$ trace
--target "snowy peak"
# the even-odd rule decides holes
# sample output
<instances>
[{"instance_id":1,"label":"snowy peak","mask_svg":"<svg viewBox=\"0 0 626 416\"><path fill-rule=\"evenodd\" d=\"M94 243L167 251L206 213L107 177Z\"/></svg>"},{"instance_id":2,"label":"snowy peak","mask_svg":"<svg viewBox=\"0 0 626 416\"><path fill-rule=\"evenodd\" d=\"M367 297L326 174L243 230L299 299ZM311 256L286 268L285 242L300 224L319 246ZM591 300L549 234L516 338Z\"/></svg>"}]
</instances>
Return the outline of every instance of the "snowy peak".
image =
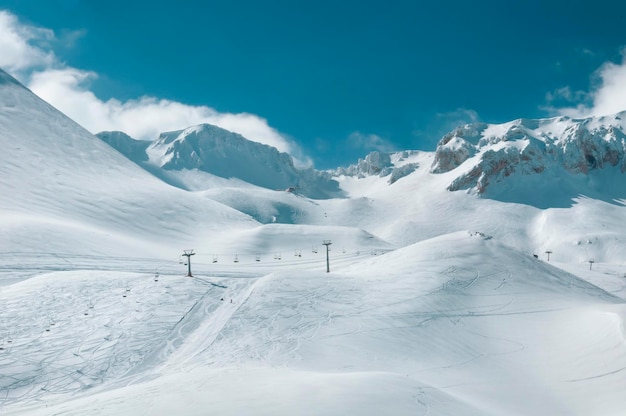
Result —
<instances>
[{"instance_id":1,"label":"snowy peak","mask_svg":"<svg viewBox=\"0 0 626 416\"><path fill-rule=\"evenodd\" d=\"M198 169L223 177L237 177L244 176L243 180L254 179L261 186L270 187L278 181L285 186L293 186L296 171L294 167L292 158L286 153L280 153L276 148L248 140L240 135L209 124L203 124L177 131L162 133L158 139L147 149L151 162L169 170Z\"/></svg>"},{"instance_id":2,"label":"snowy peak","mask_svg":"<svg viewBox=\"0 0 626 416\"><path fill-rule=\"evenodd\" d=\"M481 194L510 176L532 176L546 173L572 176L581 175L588 175L605 168L615 167L623 174L626 170L626 131L624 119L626 111L612 116L586 119L572 119L565 117L535 120L521 119L512 122L496 125L478 123L466 125L458 128L442 138L438 145L431 170L432 173L458 172L449 186L448 190L472 189Z\"/></svg>"},{"instance_id":3,"label":"snowy peak","mask_svg":"<svg viewBox=\"0 0 626 416\"><path fill-rule=\"evenodd\" d=\"M221 228L221 223L216 218L230 219L232 228L253 226L257 224L246 215L194 193L187 193L163 183L34 94L0 70L0 142L2 146L0 157L0 207L0 251L61 253L78 252L93 254L105 253L153 255L161 250L169 252L182 241L206 234L207 229ZM128 139L121 135L110 135L122 144Z\"/></svg>"},{"instance_id":4,"label":"snowy peak","mask_svg":"<svg viewBox=\"0 0 626 416\"><path fill-rule=\"evenodd\" d=\"M203 124L176 131L161 133L158 139L153 142L137 141L120 132L101 132L98 136L129 158L161 178L176 186L185 187L185 178L181 179L177 173L190 171L203 172L225 179L235 178L241 181L264 188L281 190L294 189L308 197L322 199L340 195L338 184L327 174L310 169L299 169L295 167L291 156L267 145L251 141L240 135L210 124ZM193 187L187 185L187 189L198 189L198 180L195 179Z\"/></svg>"}]
</instances>

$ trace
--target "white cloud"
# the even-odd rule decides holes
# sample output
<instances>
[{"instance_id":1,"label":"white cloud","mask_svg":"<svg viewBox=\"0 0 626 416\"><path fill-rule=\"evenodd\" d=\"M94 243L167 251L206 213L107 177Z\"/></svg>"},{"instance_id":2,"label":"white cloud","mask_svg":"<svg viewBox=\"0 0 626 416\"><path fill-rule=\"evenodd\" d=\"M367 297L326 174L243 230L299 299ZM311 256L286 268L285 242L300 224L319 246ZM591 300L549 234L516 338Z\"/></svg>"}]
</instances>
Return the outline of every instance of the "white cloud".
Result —
<instances>
[{"instance_id":1,"label":"white cloud","mask_svg":"<svg viewBox=\"0 0 626 416\"><path fill-rule=\"evenodd\" d=\"M457 126L467 124L479 122L479 118L478 114L475 110L463 108L457 108L456 110L443 113L438 113L436 116L438 124L446 124L452 128L447 127L447 130L451 130Z\"/></svg>"},{"instance_id":2,"label":"white cloud","mask_svg":"<svg viewBox=\"0 0 626 416\"><path fill-rule=\"evenodd\" d=\"M604 64L599 70L599 75L602 80L602 84L593 94L593 107L591 110L591 115L604 115L611 114L626 110L626 56L619 65L609 62Z\"/></svg>"},{"instance_id":3,"label":"white cloud","mask_svg":"<svg viewBox=\"0 0 626 416\"><path fill-rule=\"evenodd\" d=\"M589 92L578 91L572 92L568 86L547 94L546 99L550 105L547 109L558 114L566 115L572 117L580 117L601 116L613 114L626 110L626 48L622 53L622 59L621 63L606 62L594 73L593 77L597 81ZM570 102L573 106L559 108L555 106L553 101L560 99Z\"/></svg>"},{"instance_id":4,"label":"white cloud","mask_svg":"<svg viewBox=\"0 0 626 416\"><path fill-rule=\"evenodd\" d=\"M89 83L97 78L96 73L70 68L50 69L32 74L29 86L35 93L93 132L108 130L122 130L136 139L155 140L160 132L182 129L191 125L202 123L210 123L241 134L250 139L273 146L282 151L290 152L295 147L276 130L267 124L265 119L249 113L221 113L209 107L203 106L192 106L174 101L145 96L134 100L122 101L115 99L101 100L89 90Z\"/></svg>"},{"instance_id":5,"label":"white cloud","mask_svg":"<svg viewBox=\"0 0 626 416\"><path fill-rule=\"evenodd\" d=\"M372 151L374 150L384 152L390 152L394 151L394 147L392 143L375 134L364 134L358 131L350 134L348 138L348 142L351 147L359 149L363 149L366 151Z\"/></svg>"},{"instance_id":6,"label":"white cloud","mask_svg":"<svg viewBox=\"0 0 626 416\"><path fill-rule=\"evenodd\" d=\"M587 98L587 93L583 91L574 91L568 86L566 86L547 93L546 95L546 99L549 103L553 103L561 101L568 102L568 103L579 102Z\"/></svg>"},{"instance_id":7,"label":"white cloud","mask_svg":"<svg viewBox=\"0 0 626 416\"><path fill-rule=\"evenodd\" d=\"M20 24L15 16L5 11L0 11L0 66L23 80L28 80L27 85L32 91L93 133L108 130L116 130L123 131L136 139L155 140L160 132L182 129L196 124L209 123L240 134L251 140L272 146L283 152L291 154L300 166L312 164L296 144L269 125L266 119L250 113L223 113L206 106L193 106L170 100L147 96L125 101L114 99L104 101L99 98L89 89L91 82L97 81L97 74L63 65L55 58L54 54L37 45L59 43L52 31ZM30 76L20 76L22 71L27 71ZM84 31L76 31L77 36L84 34Z\"/></svg>"},{"instance_id":8,"label":"white cloud","mask_svg":"<svg viewBox=\"0 0 626 416\"><path fill-rule=\"evenodd\" d=\"M36 45L39 43L47 41L54 37L53 31L22 24L18 21L17 17L6 11L0 10L0 66L6 70L14 73L22 70L40 66L48 66L53 64L55 60L53 52L45 51Z\"/></svg>"}]
</instances>

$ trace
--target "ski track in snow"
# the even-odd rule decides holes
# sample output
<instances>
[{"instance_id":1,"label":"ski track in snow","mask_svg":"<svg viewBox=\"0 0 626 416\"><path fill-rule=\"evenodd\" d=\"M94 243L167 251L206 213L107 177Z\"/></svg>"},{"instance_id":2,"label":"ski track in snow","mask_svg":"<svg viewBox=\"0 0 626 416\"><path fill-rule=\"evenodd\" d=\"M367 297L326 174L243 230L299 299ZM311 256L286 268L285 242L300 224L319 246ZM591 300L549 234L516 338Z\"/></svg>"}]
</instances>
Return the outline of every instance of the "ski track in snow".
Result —
<instances>
[{"instance_id":1,"label":"ski track in snow","mask_svg":"<svg viewBox=\"0 0 626 416\"><path fill-rule=\"evenodd\" d=\"M252 263L257 271L226 264L194 263L194 279L171 274L184 267L175 262L159 259L47 253L1 253L0 281L20 284L0 286L0 299L5 307L0 313L0 366L2 370L0 380L1 408L16 403L27 405L38 403L43 395L70 396L109 389L151 379L163 371L182 368L208 349L232 316L246 300L264 269L319 266L322 257ZM369 257L372 253L338 254L334 259L334 266L361 257Z\"/></svg>"},{"instance_id":2,"label":"ski track in snow","mask_svg":"<svg viewBox=\"0 0 626 416\"><path fill-rule=\"evenodd\" d=\"M154 270L151 266L137 267L144 259L107 259L88 257L74 258L67 260L78 268L84 262L108 260L107 271L78 271L53 273L13 286L0 287L0 300L3 305L0 315L0 384L1 398L0 407L18 402L27 405L38 401L40 396L47 394L71 396L116 380L118 385L138 379L174 353L184 351L181 357L189 357L185 341L202 323L213 322L208 316L219 317L219 311L234 306L228 301L219 301L222 297L239 301L245 301L239 295L257 279L249 273L244 273L241 278L197 278L180 277L175 275L132 273L120 270L136 268ZM22 277L42 268L32 264L27 264L17 270ZM120 271L112 272L117 267Z\"/></svg>"},{"instance_id":3,"label":"ski track in snow","mask_svg":"<svg viewBox=\"0 0 626 416\"><path fill-rule=\"evenodd\" d=\"M462 380L451 383L454 374L503 360L537 354L536 347L514 333L501 332L493 322L522 322L548 319L566 314L572 306L534 302L515 271L504 265L475 266L448 261L448 266L439 265L440 259L423 265L422 280L364 279L349 275L312 273L306 270L316 261L319 270L321 258L257 264L194 263L195 278L180 276L184 265L155 259L88 256L55 256L44 252L13 272L12 278L25 281L0 287L0 300L7 307L0 311L0 326L1 409L58 402L158 379L161 375L189 371L192 367L241 368L259 365L300 370L335 371L383 371L406 376L418 383L424 378L436 381L430 387L422 386L420 391L455 391L476 385L476 381ZM583 384L619 374L624 368L607 367L602 371L583 373L581 377L563 377L563 382ZM407 345L388 358L380 355L387 347L368 348L377 340L407 338ZM353 264L376 257L370 255L338 255L334 264ZM408 360L439 348L447 352L434 361ZM426 415L431 411L432 399L415 393L415 402ZM70 264L73 270L39 274L53 257L57 260L48 269L62 269ZM338 351L320 361L314 357L326 350L347 347L354 350ZM573 279L567 286L597 291ZM441 330L455 336L443 342L437 335ZM97 263L105 261L107 270L96 270ZM463 342L463 350L455 350L455 343ZM416 352L405 349L415 341ZM158 410L147 405L145 414ZM16 254L3 254L7 260ZM451 253L441 253L448 260Z\"/></svg>"},{"instance_id":4,"label":"ski track in snow","mask_svg":"<svg viewBox=\"0 0 626 416\"><path fill-rule=\"evenodd\" d=\"M300 270L291 269L297 262L266 276L262 274L276 265L237 266L224 264L219 267L197 263L200 271L193 279L174 274L129 272L124 269L155 270L155 263L141 259L111 258L106 271L80 270L56 272L26 278L39 265L27 264L17 272L25 281L0 288L0 299L6 307L0 312L3 349L0 353L2 407L39 405L115 389L198 367L226 368L268 365L277 368L311 369L321 371L385 371L406 375L417 382L424 378L440 381L419 391L455 391L473 386L478 382L466 380L451 383L451 375L509 357L522 357L537 353L535 347L513 333L494 331L493 322L526 322L529 315L532 322L566 314L572 306L556 304L548 309L542 301L528 303L533 295L521 286L518 276L509 267L494 265L478 268L467 264L425 265L418 286L405 286L409 281L360 279L351 275L310 273L305 262ZM401 339L404 335L426 345L416 344L416 353L401 347L396 358L380 356L385 347L367 348L375 339ZM612 368L580 377L563 378L564 382L583 384L619 374L624 367ZM439 348L449 351L438 360L406 362L408 354L424 354ZM431 413L432 397L416 394L414 401L425 414ZM355 348L318 361L313 357L334 346ZM60 262L87 265L96 260L78 256ZM440 329L455 335L448 341L436 339ZM185 266L170 263L159 270L179 270ZM450 347L461 340L464 345L462 352ZM344 261L357 262L365 258L353 257ZM157 410L146 406L145 415Z\"/></svg>"},{"instance_id":5,"label":"ski track in snow","mask_svg":"<svg viewBox=\"0 0 626 416\"><path fill-rule=\"evenodd\" d=\"M214 299L209 300L204 296L198 303L198 309L202 311L202 319L193 333L186 336L179 334L178 338L181 342L186 339L179 347L170 351L169 357L164 365L164 369L179 368L209 348L223 327L237 310L239 306L245 302L250 295L256 278L251 277L250 279L240 279L230 282L227 291L221 295L219 302Z\"/></svg>"}]
</instances>

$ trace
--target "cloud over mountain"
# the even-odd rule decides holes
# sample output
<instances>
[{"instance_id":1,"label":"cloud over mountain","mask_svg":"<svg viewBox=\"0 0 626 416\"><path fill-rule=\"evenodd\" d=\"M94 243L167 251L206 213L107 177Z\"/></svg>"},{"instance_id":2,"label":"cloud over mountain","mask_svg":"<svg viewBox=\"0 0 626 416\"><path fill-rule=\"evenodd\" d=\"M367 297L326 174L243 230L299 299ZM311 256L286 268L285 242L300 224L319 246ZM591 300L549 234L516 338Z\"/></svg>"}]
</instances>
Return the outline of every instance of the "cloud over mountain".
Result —
<instances>
[{"instance_id":1,"label":"cloud over mountain","mask_svg":"<svg viewBox=\"0 0 626 416\"><path fill-rule=\"evenodd\" d=\"M71 67L61 62L45 45L56 40L56 34L51 30L22 23L16 16L6 11L0 11L0 66L20 79L27 87L93 133L108 130L121 130L138 139L154 140L160 132L174 130L196 124L209 123L244 135L251 140L272 146L293 156L299 166L311 165L311 161L296 143L269 125L267 120L254 114L222 112L207 106L194 106L172 100L150 96L144 96L124 101L113 98L103 101L90 90L90 83L97 82L98 73Z\"/></svg>"},{"instance_id":2,"label":"cloud over mountain","mask_svg":"<svg viewBox=\"0 0 626 416\"><path fill-rule=\"evenodd\" d=\"M604 116L614 114L626 110L626 48L621 51L621 61L617 62L606 61L592 74L592 85L589 91L573 91L568 87L561 88L547 95L547 99L550 103L559 99L569 102L570 106L549 108L552 112L575 118L583 118L595 116Z\"/></svg>"}]
</instances>

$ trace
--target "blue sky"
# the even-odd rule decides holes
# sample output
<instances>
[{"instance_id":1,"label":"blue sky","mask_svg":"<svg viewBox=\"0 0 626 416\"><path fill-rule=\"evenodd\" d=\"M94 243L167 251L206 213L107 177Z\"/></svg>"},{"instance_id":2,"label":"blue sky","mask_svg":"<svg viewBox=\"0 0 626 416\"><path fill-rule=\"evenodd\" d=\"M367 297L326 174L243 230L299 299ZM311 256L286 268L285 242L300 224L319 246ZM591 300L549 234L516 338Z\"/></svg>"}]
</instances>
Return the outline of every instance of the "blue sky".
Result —
<instances>
[{"instance_id":1,"label":"blue sky","mask_svg":"<svg viewBox=\"0 0 626 416\"><path fill-rule=\"evenodd\" d=\"M317 168L331 168L356 162L372 150L434 149L437 139L457 125L472 121L497 122L556 115L587 116L626 110L626 66L623 53L626 42L626 3L611 1L366 1L164 1L0 0L0 66L22 80L28 87L92 131L120 129L137 138L155 138L159 131L180 129L199 122L211 122L292 153L300 162L312 161Z\"/></svg>"}]
</instances>

